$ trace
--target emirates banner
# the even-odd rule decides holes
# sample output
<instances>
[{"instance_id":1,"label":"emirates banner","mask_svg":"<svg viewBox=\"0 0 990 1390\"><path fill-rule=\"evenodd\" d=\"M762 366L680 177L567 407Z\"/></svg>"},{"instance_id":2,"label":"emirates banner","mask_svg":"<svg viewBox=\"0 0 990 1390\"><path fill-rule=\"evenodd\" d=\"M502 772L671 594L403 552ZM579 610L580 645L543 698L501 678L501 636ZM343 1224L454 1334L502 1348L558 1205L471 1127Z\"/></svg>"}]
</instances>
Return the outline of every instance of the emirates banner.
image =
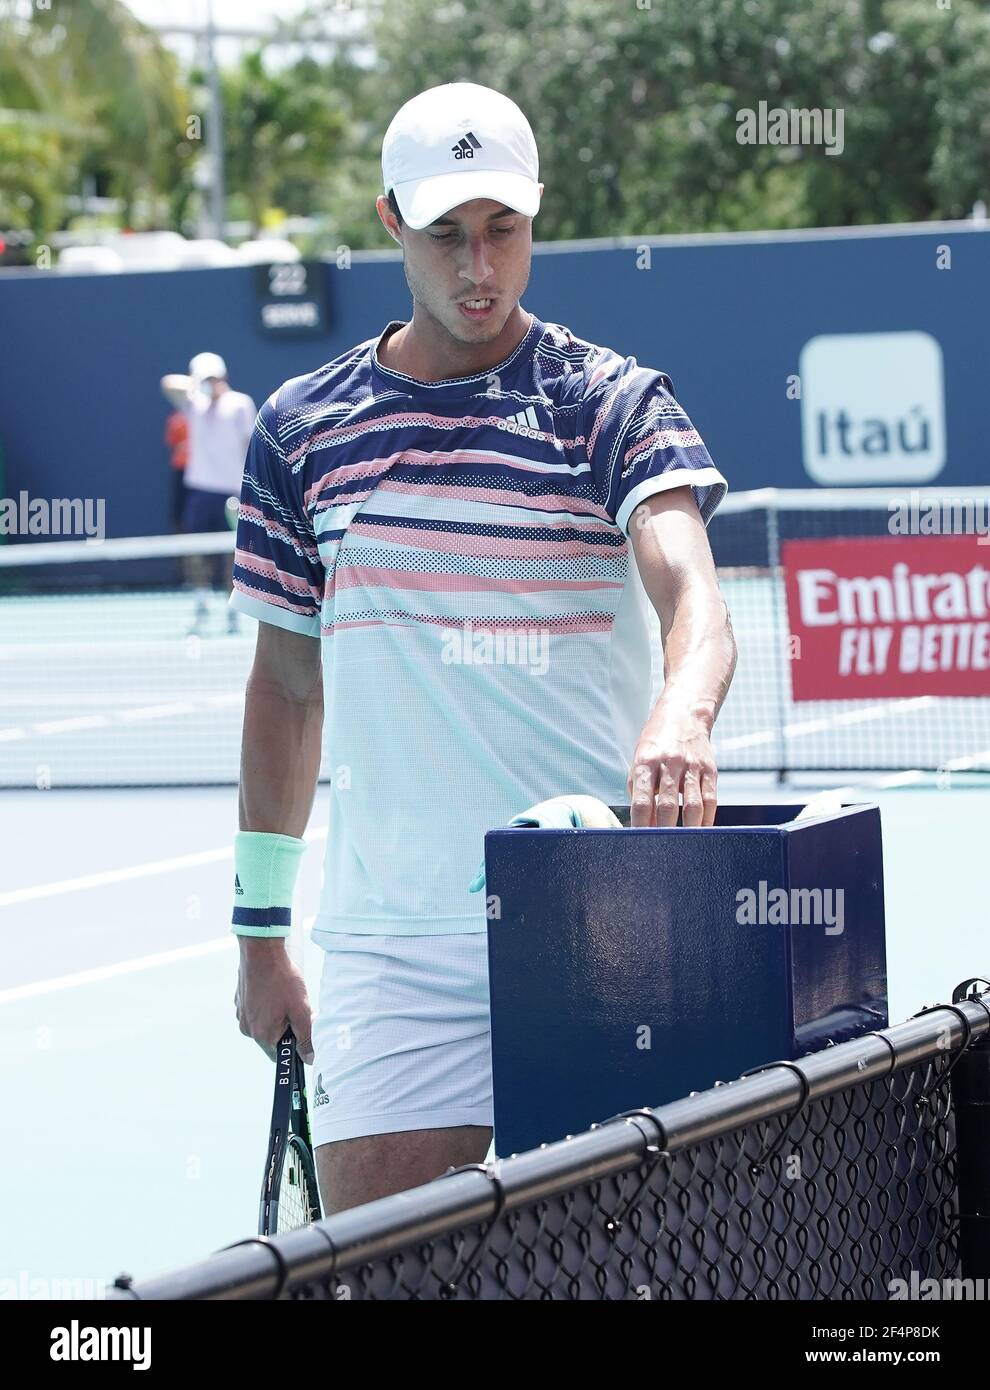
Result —
<instances>
[{"instance_id":1,"label":"emirates banner","mask_svg":"<svg viewBox=\"0 0 990 1390\"><path fill-rule=\"evenodd\" d=\"M790 636L792 690L795 701L919 696L984 696L990 694L990 547L973 534L865 539L790 541L782 546Z\"/></svg>"}]
</instances>

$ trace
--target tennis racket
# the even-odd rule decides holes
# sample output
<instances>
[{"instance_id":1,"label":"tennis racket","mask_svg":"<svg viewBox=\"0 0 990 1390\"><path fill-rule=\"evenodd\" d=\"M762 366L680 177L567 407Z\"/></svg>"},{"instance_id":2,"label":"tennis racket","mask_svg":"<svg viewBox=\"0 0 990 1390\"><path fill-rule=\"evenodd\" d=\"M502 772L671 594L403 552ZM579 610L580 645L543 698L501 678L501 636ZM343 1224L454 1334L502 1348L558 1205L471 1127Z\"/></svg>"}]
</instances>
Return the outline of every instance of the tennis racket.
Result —
<instances>
[{"instance_id":1,"label":"tennis racket","mask_svg":"<svg viewBox=\"0 0 990 1390\"><path fill-rule=\"evenodd\" d=\"M259 1218L259 1234L265 1236L280 1234L309 1224L321 1218L321 1212L310 1131L303 1062L298 1053L293 1032L290 1027L280 1040L276 1052L276 1075L268 1151L264 1175Z\"/></svg>"}]
</instances>

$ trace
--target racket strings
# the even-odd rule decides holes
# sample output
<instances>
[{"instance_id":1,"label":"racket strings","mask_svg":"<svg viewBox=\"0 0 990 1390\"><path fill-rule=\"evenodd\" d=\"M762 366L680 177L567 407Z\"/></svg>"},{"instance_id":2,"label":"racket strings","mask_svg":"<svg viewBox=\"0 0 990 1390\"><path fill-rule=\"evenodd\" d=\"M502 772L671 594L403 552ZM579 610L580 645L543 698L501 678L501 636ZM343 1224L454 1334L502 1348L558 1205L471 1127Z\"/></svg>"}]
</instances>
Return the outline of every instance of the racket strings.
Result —
<instances>
[{"instance_id":1,"label":"racket strings","mask_svg":"<svg viewBox=\"0 0 990 1390\"><path fill-rule=\"evenodd\" d=\"M283 1165L278 1204L277 1232L281 1233L308 1225L311 1221L315 1203L309 1172L300 1150L291 1141L287 1147Z\"/></svg>"}]
</instances>

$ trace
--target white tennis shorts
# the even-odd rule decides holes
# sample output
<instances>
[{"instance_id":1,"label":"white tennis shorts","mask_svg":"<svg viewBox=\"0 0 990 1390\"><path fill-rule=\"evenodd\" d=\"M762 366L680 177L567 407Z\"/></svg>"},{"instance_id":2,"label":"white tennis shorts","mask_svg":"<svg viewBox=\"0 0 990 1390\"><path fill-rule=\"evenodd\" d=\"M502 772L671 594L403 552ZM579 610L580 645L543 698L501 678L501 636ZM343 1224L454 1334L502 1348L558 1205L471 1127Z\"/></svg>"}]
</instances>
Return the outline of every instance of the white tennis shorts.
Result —
<instances>
[{"instance_id":1,"label":"white tennis shorts","mask_svg":"<svg viewBox=\"0 0 990 1390\"><path fill-rule=\"evenodd\" d=\"M487 933L407 936L333 933L333 944L326 947L313 1037L315 1060L308 1092L314 1146L361 1136L420 1129L493 1124Z\"/></svg>"}]
</instances>

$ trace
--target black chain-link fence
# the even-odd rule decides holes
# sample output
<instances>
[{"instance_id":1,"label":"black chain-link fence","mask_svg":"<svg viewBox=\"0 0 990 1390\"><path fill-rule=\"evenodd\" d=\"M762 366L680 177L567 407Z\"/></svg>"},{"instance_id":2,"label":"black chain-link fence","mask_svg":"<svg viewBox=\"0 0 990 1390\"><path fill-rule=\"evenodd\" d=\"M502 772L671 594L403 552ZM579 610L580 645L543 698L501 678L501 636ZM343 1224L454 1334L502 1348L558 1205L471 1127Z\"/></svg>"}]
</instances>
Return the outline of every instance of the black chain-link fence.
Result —
<instances>
[{"instance_id":1,"label":"black chain-link fence","mask_svg":"<svg viewBox=\"0 0 990 1390\"><path fill-rule=\"evenodd\" d=\"M592 1299L728 1300L890 1299L899 1279L908 1290L922 1280L960 1275L955 1108L949 1076L966 1048L986 1050L990 996L972 997L890 1029L770 1067L655 1110L632 1111L571 1139L488 1165L457 1170L415 1192L369 1204L268 1243L253 1239L169 1277L115 1290L116 1298L273 1297L392 1300Z\"/></svg>"}]
</instances>

